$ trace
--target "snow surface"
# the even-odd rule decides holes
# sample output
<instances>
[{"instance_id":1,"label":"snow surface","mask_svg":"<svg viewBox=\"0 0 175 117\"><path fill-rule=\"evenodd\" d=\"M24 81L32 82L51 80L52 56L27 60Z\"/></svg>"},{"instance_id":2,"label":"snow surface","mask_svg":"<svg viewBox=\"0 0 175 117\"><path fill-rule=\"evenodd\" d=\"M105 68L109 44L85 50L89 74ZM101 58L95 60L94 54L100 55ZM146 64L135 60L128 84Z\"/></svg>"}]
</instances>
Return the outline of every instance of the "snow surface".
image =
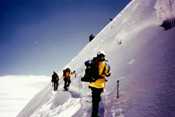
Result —
<instances>
[{"instance_id":1,"label":"snow surface","mask_svg":"<svg viewBox=\"0 0 175 117\"><path fill-rule=\"evenodd\" d=\"M0 79L0 117L15 117L20 112L22 108L24 108L26 104L30 101L32 97L36 94L48 84L48 77L44 76L1 76ZM50 78L49 79L50 81Z\"/></svg>"},{"instance_id":2,"label":"snow surface","mask_svg":"<svg viewBox=\"0 0 175 117\"><path fill-rule=\"evenodd\" d=\"M64 83L62 83L57 92L52 92L50 85L43 90L19 113L18 117L70 117L90 117L91 109L91 93L86 83L81 83L80 78L84 73L85 66L84 65L84 61L93 58L99 50L105 51L110 64L112 74L108 81L104 92L102 96L102 100L100 104L100 109L99 109L101 117L105 116L106 117L175 117L175 78L174 80L175 73L175 47L174 45L175 31L174 27L171 30L165 31L159 26L164 19L160 18L162 15L159 10L163 8L167 12L162 16L165 18L174 17L172 10L166 10L171 7L161 1L169 1L167 0L133 0L112 20L86 47L64 67L68 66L77 71L78 76L72 80L72 83L70 88L71 92L64 92L62 88ZM116 81L120 79L120 98L116 99ZM173 4L171 6L174 10L174 0L170 0Z\"/></svg>"},{"instance_id":3,"label":"snow surface","mask_svg":"<svg viewBox=\"0 0 175 117\"><path fill-rule=\"evenodd\" d=\"M157 9L156 14L157 12L158 19L162 20L171 19L173 17L174 19L175 15L175 1L173 0L158 0L155 6L156 11Z\"/></svg>"}]
</instances>

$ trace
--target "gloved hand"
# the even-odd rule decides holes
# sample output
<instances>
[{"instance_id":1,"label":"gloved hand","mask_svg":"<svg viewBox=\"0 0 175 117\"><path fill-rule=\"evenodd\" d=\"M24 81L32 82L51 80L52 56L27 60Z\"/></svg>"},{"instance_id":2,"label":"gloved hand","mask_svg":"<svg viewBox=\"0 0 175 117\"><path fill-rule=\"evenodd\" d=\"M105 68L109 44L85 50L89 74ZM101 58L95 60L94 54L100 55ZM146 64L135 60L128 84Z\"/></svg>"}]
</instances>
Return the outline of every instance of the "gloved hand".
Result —
<instances>
[{"instance_id":1,"label":"gloved hand","mask_svg":"<svg viewBox=\"0 0 175 117\"><path fill-rule=\"evenodd\" d=\"M108 77L112 74L110 73L106 74L106 76Z\"/></svg>"}]
</instances>

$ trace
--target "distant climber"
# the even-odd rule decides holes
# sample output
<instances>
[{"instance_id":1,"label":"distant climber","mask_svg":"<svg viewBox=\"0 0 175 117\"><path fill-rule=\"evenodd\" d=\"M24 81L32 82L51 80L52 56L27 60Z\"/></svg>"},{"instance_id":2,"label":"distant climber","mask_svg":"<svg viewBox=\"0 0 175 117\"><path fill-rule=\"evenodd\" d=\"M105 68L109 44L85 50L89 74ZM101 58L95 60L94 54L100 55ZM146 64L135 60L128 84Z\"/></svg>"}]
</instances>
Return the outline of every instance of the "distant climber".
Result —
<instances>
[{"instance_id":1,"label":"distant climber","mask_svg":"<svg viewBox=\"0 0 175 117\"><path fill-rule=\"evenodd\" d=\"M164 30L168 30L174 27L175 27L175 18L171 18L173 19L168 19L163 21L163 22L160 26L164 28Z\"/></svg>"},{"instance_id":2,"label":"distant climber","mask_svg":"<svg viewBox=\"0 0 175 117\"><path fill-rule=\"evenodd\" d=\"M63 70L63 74L64 84L64 90L67 91L68 91L68 89L71 83L71 78L73 74L76 78L76 73L74 70L72 73L70 68L67 68Z\"/></svg>"},{"instance_id":3,"label":"distant climber","mask_svg":"<svg viewBox=\"0 0 175 117\"><path fill-rule=\"evenodd\" d=\"M95 36L96 35L92 34L90 35L89 36L89 42L93 40L95 37Z\"/></svg>"},{"instance_id":4,"label":"distant climber","mask_svg":"<svg viewBox=\"0 0 175 117\"><path fill-rule=\"evenodd\" d=\"M52 80L51 80L53 88L54 86L54 90L55 92L58 88L59 82L59 77L57 73L55 72L53 72L52 76Z\"/></svg>"},{"instance_id":5,"label":"distant climber","mask_svg":"<svg viewBox=\"0 0 175 117\"><path fill-rule=\"evenodd\" d=\"M98 52L97 55L97 57L94 57L92 61L94 65L91 65L95 68L92 68L92 70L88 76L85 77L89 77L90 80L89 83L90 81L89 88L91 89L92 93L92 112L91 117L98 117L99 101L100 103L101 98L101 94L103 91L105 87L105 82L107 81L106 77L109 77L111 75L110 70L110 68L108 64L106 58L105 60L105 56L104 52ZM91 77L96 77L94 78L90 78ZM86 70L85 72L87 72Z\"/></svg>"},{"instance_id":6,"label":"distant climber","mask_svg":"<svg viewBox=\"0 0 175 117\"><path fill-rule=\"evenodd\" d=\"M113 21L113 18L109 18L109 21Z\"/></svg>"}]
</instances>

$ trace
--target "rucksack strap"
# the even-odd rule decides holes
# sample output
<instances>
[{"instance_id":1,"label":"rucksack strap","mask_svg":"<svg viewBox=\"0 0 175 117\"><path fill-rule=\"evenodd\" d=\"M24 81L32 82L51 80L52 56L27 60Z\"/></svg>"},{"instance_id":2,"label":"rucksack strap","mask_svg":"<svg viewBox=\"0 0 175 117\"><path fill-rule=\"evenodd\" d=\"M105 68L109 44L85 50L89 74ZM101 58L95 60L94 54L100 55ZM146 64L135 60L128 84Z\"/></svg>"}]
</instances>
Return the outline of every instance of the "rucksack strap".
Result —
<instances>
[{"instance_id":1,"label":"rucksack strap","mask_svg":"<svg viewBox=\"0 0 175 117\"><path fill-rule=\"evenodd\" d=\"M109 75L107 74L110 74L110 67L105 61L105 66L102 73L103 74L108 77ZM107 72L106 70L107 67Z\"/></svg>"}]
</instances>

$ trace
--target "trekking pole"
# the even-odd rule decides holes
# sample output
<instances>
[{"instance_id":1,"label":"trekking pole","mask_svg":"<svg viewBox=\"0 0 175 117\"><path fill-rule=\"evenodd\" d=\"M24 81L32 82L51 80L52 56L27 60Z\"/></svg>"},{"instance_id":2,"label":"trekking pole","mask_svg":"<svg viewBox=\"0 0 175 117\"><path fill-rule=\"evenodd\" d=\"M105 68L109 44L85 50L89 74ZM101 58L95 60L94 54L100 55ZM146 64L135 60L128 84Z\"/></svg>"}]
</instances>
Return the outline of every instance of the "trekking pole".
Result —
<instances>
[{"instance_id":1,"label":"trekking pole","mask_svg":"<svg viewBox=\"0 0 175 117\"><path fill-rule=\"evenodd\" d=\"M117 100L119 97L119 80L117 80Z\"/></svg>"}]
</instances>

